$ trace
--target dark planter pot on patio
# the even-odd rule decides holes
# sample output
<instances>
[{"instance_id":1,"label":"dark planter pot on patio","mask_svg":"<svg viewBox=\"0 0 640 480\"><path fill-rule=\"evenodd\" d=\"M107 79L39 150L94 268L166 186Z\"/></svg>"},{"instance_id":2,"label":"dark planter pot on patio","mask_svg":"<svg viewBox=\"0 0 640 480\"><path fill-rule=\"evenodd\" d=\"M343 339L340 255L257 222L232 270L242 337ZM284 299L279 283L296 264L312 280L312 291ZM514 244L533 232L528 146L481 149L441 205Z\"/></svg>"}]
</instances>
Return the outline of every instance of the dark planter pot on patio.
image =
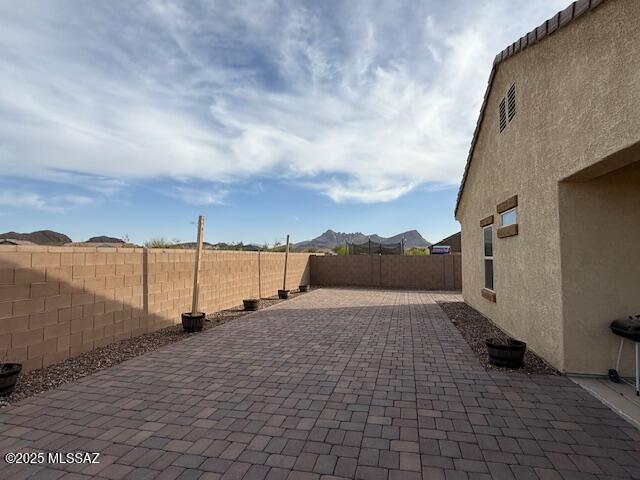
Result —
<instances>
[{"instance_id":1,"label":"dark planter pot on patio","mask_svg":"<svg viewBox=\"0 0 640 480\"><path fill-rule=\"evenodd\" d=\"M254 311L258 310L260 302L260 300L258 299L245 299L243 300L244 310L249 311Z\"/></svg>"},{"instance_id":2,"label":"dark planter pot on patio","mask_svg":"<svg viewBox=\"0 0 640 480\"><path fill-rule=\"evenodd\" d=\"M195 314L189 313L182 313L182 320L183 330L188 333L192 333L202 331L204 325L205 317L205 312L199 312Z\"/></svg>"},{"instance_id":3,"label":"dark planter pot on patio","mask_svg":"<svg viewBox=\"0 0 640 480\"><path fill-rule=\"evenodd\" d=\"M281 299L288 299L290 290L284 290L280 289L279 291L278 289L278 297Z\"/></svg>"},{"instance_id":4,"label":"dark planter pot on patio","mask_svg":"<svg viewBox=\"0 0 640 480\"><path fill-rule=\"evenodd\" d=\"M488 350L490 363L496 366L512 368L518 368L522 366L525 352L526 350L526 343L511 338L507 339L502 339L490 338L485 341Z\"/></svg>"},{"instance_id":5,"label":"dark planter pot on patio","mask_svg":"<svg viewBox=\"0 0 640 480\"><path fill-rule=\"evenodd\" d=\"M4 364L0 364L0 396L4 396L8 395L12 392L17 381L22 368L22 364L10 363L6 363Z\"/></svg>"},{"instance_id":6,"label":"dark planter pot on patio","mask_svg":"<svg viewBox=\"0 0 640 480\"><path fill-rule=\"evenodd\" d=\"M302 292L308 292L309 290L309 285L300 285L299 287L299 291Z\"/></svg>"}]
</instances>

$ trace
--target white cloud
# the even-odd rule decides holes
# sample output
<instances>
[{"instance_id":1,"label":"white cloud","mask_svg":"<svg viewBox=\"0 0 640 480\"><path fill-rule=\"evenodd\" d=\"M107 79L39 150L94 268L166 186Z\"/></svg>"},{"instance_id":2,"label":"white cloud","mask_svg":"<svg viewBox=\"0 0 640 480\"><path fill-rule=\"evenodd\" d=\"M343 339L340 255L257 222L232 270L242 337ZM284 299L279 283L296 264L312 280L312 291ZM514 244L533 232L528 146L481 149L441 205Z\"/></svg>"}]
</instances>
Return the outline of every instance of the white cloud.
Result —
<instances>
[{"instance_id":1,"label":"white cloud","mask_svg":"<svg viewBox=\"0 0 640 480\"><path fill-rule=\"evenodd\" d=\"M220 189L216 191L212 191L205 187L198 185L199 186L187 187L176 187L169 195L181 200L186 203L193 205L222 205L229 192L228 190Z\"/></svg>"},{"instance_id":2,"label":"white cloud","mask_svg":"<svg viewBox=\"0 0 640 480\"><path fill-rule=\"evenodd\" d=\"M286 2L158 2L126 4L106 2L74 5L51 2L0 3L0 72L0 174L66 182L81 180L84 187L106 195L143 179L197 180L228 185L225 191L194 194L178 185L173 193L187 203L220 204L234 183L250 176L279 178L308 185L338 202L387 202L420 187L458 184L494 54L563 6L566 0L485 2L319 2L306 5ZM25 199L37 209L50 204L38 195Z\"/></svg>"},{"instance_id":3,"label":"white cloud","mask_svg":"<svg viewBox=\"0 0 640 480\"><path fill-rule=\"evenodd\" d=\"M63 213L68 210L73 208L86 206L92 204L94 199L81 195L58 195L44 196L36 192L20 191L9 189L4 189L0 191L0 206L13 209L19 209L38 210L53 213Z\"/></svg>"}]
</instances>

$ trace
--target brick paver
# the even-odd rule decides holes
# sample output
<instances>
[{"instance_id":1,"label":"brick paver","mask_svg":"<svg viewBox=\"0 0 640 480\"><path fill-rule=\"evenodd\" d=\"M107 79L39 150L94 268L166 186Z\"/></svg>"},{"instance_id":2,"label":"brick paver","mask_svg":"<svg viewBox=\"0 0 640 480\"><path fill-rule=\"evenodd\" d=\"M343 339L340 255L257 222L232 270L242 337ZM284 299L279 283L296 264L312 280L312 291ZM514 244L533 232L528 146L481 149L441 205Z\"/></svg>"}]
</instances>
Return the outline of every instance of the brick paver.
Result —
<instances>
[{"instance_id":1,"label":"brick paver","mask_svg":"<svg viewBox=\"0 0 640 480\"><path fill-rule=\"evenodd\" d=\"M0 412L0 451L101 452L101 464L2 465L0 478L79 479L93 477L112 479L367 479L551 479L640 478L640 433L566 378L485 372L453 325L434 301L438 298L459 298L457 294L417 292L322 289L267 309L19 403Z\"/></svg>"}]
</instances>

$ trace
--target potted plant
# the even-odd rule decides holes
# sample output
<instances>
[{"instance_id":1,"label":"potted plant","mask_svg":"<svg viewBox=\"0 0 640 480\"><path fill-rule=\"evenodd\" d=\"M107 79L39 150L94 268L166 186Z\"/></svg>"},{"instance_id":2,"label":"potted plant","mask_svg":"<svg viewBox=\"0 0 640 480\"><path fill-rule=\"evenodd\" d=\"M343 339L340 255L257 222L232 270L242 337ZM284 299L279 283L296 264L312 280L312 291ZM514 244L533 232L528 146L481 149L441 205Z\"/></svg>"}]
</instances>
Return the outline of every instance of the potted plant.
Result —
<instances>
[{"instance_id":1,"label":"potted plant","mask_svg":"<svg viewBox=\"0 0 640 480\"><path fill-rule=\"evenodd\" d=\"M192 333L200 331L203 329L206 314L198 310L199 292L199 273L201 256L203 241L203 235L204 217L199 215L198 226L197 241L194 274L194 282L192 304L192 308L190 312L182 313L182 320L183 330L187 333Z\"/></svg>"},{"instance_id":2,"label":"potted plant","mask_svg":"<svg viewBox=\"0 0 640 480\"><path fill-rule=\"evenodd\" d=\"M244 299L243 302L244 310L249 311L255 311L259 309L260 299L256 298L251 298L249 299Z\"/></svg>"},{"instance_id":3,"label":"potted plant","mask_svg":"<svg viewBox=\"0 0 640 480\"><path fill-rule=\"evenodd\" d=\"M22 365L17 363L0 363L0 396L5 396L11 394L14 388L22 369Z\"/></svg>"},{"instance_id":4,"label":"potted plant","mask_svg":"<svg viewBox=\"0 0 640 480\"><path fill-rule=\"evenodd\" d=\"M490 338L485 341L488 351L489 357L489 361L492 365L511 368L518 368L522 366L525 352L526 350L526 343L512 338Z\"/></svg>"},{"instance_id":5,"label":"potted plant","mask_svg":"<svg viewBox=\"0 0 640 480\"><path fill-rule=\"evenodd\" d=\"M300 285L299 288L299 292L308 292L309 290L309 285Z\"/></svg>"}]
</instances>

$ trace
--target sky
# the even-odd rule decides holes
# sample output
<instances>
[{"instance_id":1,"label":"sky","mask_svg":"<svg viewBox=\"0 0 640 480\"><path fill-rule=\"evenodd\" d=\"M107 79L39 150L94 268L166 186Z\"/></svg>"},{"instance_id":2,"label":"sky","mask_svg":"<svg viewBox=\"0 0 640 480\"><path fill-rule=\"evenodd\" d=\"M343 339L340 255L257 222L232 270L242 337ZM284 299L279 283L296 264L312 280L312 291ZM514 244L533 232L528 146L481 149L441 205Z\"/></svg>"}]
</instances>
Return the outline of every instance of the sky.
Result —
<instances>
[{"instance_id":1,"label":"sky","mask_svg":"<svg viewBox=\"0 0 640 480\"><path fill-rule=\"evenodd\" d=\"M506 46L566 6L569 0L547 0L279 1L271 0L143 1L25 1L0 3L0 232L52 229L81 242L94 235L126 236L137 244L158 236L170 240L193 241L197 216L204 215L206 241L272 243L290 233L294 242L313 238L328 229L388 236L416 228L431 243L459 230L453 215L455 200L494 56Z\"/></svg>"}]
</instances>

